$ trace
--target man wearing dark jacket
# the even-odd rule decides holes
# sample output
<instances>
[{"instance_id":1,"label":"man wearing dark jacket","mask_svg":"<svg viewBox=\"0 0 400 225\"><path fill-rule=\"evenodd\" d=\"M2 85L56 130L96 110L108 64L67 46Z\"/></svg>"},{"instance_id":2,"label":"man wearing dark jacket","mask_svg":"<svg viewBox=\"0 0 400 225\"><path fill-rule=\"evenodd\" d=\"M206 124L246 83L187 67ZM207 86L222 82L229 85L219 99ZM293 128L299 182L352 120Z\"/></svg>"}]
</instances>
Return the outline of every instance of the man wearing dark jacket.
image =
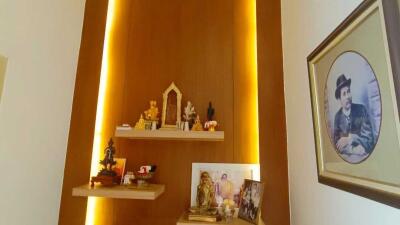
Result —
<instances>
[{"instance_id":1,"label":"man wearing dark jacket","mask_svg":"<svg viewBox=\"0 0 400 225\"><path fill-rule=\"evenodd\" d=\"M347 79L343 74L338 77L336 84L335 97L341 102L341 107L335 116L334 125L334 142L340 154L353 155L359 155L361 156L370 154L372 151L375 143L371 124L367 110L363 105L352 103L352 97L350 89L351 79Z\"/></svg>"}]
</instances>

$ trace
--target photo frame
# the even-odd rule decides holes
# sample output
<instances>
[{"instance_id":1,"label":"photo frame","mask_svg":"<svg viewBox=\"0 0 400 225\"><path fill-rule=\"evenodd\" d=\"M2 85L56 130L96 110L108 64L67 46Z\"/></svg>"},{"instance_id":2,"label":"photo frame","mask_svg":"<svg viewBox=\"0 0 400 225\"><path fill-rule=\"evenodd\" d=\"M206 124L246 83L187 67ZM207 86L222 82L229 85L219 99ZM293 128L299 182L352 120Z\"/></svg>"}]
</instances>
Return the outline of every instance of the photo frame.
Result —
<instances>
[{"instance_id":1,"label":"photo frame","mask_svg":"<svg viewBox=\"0 0 400 225\"><path fill-rule=\"evenodd\" d=\"M400 83L400 31L399 9L397 1L389 0L364 0L307 58L313 118L315 145L319 182L334 187L392 206L400 208L400 139L399 119Z\"/></svg>"},{"instance_id":2,"label":"photo frame","mask_svg":"<svg viewBox=\"0 0 400 225\"><path fill-rule=\"evenodd\" d=\"M191 197L191 206L196 206L197 187L200 183L200 177L203 172L207 172L211 179L214 187L215 192L215 200L216 206L221 206L223 200L227 198L233 200L235 203L235 208L238 208L240 199L240 192L245 179L260 180L260 169L259 164L238 164L216 163L192 163ZM231 190L231 193L227 193L227 191L222 190Z\"/></svg>"},{"instance_id":3,"label":"photo frame","mask_svg":"<svg viewBox=\"0 0 400 225\"><path fill-rule=\"evenodd\" d=\"M260 214L260 210L262 203L262 199L264 186L262 182L246 179L245 178L243 189L241 196L240 206L239 207L238 218L240 218L254 224L258 224Z\"/></svg>"},{"instance_id":4,"label":"photo frame","mask_svg":"<svg viewBox=\"0 0 400 225\"><path fill-rule=\"evenodd\" d=\"M114 158L114 159L116 162L116 164L114 165L112 169L116 172L117 176L117 177L121 179L121 182L120 182L122 185L124 175L125 173L126 158Z\"/></svg>"},{"instance_id":5,"label":"photo frame","mask_svg":"<svg viewBox=\"0 0 400 225\"><path fill-rule=\"evenodd\" d=\"M177 128L177 124L180 124L181 120L181 108L182 94L173 81L168 88L164 91L163 96L163 102L162 121L161 128L164 128L171 129Z\"/></svg>"}]
</instances>

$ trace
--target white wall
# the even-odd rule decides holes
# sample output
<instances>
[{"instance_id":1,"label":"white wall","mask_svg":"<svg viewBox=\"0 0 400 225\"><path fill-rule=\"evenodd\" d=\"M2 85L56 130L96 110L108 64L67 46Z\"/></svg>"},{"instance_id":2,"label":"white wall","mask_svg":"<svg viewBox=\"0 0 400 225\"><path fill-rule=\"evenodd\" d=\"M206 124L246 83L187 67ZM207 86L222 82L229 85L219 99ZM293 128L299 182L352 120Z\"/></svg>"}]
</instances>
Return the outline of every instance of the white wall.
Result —
<instances>
[{"instance_id":1,"label":"white wall","mask_svg":"<svg viewBox=\"0 0 400 225\"><path fill-rule=\"evenodd\" d=\"M4 88L0 106L0 225L53 225L58 223L58 217L67 141L71 111L73 93L83 20L85 0L0 0L0 54L8 57L8 62Z\"/></svg>"},{"instance_id":2,"label":"white wall","mask_svg":"<svg viewBox=\"0 0 400 225\"><path fill-rule=\"evenodd\" d=\"M318 183L313 134L311 108L306 57L362 0L336 0L332 1L324 0L281 0L282 6L283 41L284 55L284 71L287 125L289 176L291 212L292 225L400 225L400 210Z\"/></svg>"}]
</instances>

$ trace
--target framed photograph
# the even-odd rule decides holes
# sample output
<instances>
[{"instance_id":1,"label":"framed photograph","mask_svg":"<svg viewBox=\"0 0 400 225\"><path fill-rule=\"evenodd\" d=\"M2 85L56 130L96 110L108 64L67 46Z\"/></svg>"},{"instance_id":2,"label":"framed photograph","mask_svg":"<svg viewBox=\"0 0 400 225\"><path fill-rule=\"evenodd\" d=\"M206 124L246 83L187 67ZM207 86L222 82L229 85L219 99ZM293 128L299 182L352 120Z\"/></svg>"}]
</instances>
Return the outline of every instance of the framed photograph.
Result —
<instances>
[{"instance_id":1,"label":"framed photograph","mask_svg":"<svg viewBox=\"0 0 400 225\"><path fill-rule=\"evenodd\" d=\"M125 171L126 159L124 158L115 158L113 159L117 162L116 163L113 167L113 169L116 173L118 175L116 176L121 178L121 185L123 181L122 177L123 178Z\"/></svg>"},{"instance_id":2,"label":"framed photograph","mask_svg":"<svg viewBox=\"0 0 400 225\"><path fill-rule=\"evenodd\" d=\"M396 1L390 0L365 0L307 57L308 64L314 131L319 182L375 200L395 207L400 208L400 145L399 118L400 38L399 8Z\"/></svg>"},{"instance_id":3,"label":"framed photograph","mask_svg":"<svg viewBox=\"0 0 400 225\"><path fill-rule=\"evenodd\" d=\"M243 190L241 194L241 199L239 208L238 217L254 224L258 224L259 218L260 208L262 204L263 187L263 183L257 181L246 179L244 183Z\"/></svg>"},{"instance_id":4,"label":"framed photograph","mask_svg":"<svg viewBox=\"0 0 400 225\"><path fill-rule=\"evenodd\" d=\"M192 163L192 173L191 196L191 206L196 206L196 200L198 187L201 182L201 178L206 176L211 181L207 182L212 184L212 191L215 192L213 201L214 205L218 207L222 205L223 201L227 199L229 200L233 200L236 208L238 208L240 201L240 194L242 190L245 178L246 179L260 180L260 170L258 164L236 164L214 163Z\"/></svg>"}]
</instances>

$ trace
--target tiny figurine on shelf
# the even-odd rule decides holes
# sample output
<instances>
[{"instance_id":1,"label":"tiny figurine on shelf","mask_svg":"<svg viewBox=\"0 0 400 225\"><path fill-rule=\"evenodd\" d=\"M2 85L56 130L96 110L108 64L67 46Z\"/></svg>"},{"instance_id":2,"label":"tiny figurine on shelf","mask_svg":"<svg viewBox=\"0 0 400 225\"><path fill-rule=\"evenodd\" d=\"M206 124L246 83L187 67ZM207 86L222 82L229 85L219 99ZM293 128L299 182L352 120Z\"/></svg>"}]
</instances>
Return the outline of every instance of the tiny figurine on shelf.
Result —
<instances>
[{"instance_id":1,"label":"tiny figurine on shelf","mask_svg":"<svg viewBox=\"0 0 400 225\"><path fill-rule=\"evenodd\" d=\"M141 114L139 121L136 123L134 129L137 130L145 130L145 120L143 119L143 115Z\"/></svg>"},{"instance_id":2,"label":"tiny figurine on shelf","mask_svg":"<svg viewBox=\"0 0 400 225\"><path fill-rule=\"evenodd\" d=\"M195 117L196 117L196 113L193 104L189 101L188 100L186 107L184 109L184 113L183 118L185 122L185 126L184 130L187 131L189 131L189 127L190 129L194 123Z\"/></svg>"},{"instance_id":3,"label":"tiny figurine on shelf","mask_svg":"<svg viewBox=\"0 0 400 225\"><path fill-rule=\"evenodd\" d=\"M207 110L207 119L208 121L212 121L213 119L214 113L215 111L213 107L212 108L212 103L210 100L209 105L209 106Z\"/></svg>"},{"instance_id":4,"label":"tiny figurine on shelf","mask_svg":"<svg viewBox=\"0 0 400 225\"><path fill-rule=\"evenodd\" d=\"M156 165L147 165L145 166L141 166L139 172L138 170L135 174L135 179L136 177L137 181L138 186L148 186L149 184L147 180L151 179L153 176L157 167Z\"/></svg>"},{"instance_id":5,"label":"tiny figurine on shelf","mask_svg":"<svg viewBox=\"0 0 400 225\"><path fill-rule=\"evenodd\" d=\"M197 115L195 122L192 128L192 131L203 131L203 127L201 122L200 119L199 115Z\"/></svg>"},{"instance_id":6,"label":"tiny figurine on shelf","mask_svg":"<svg viewBox=\"0 0 400 225\"><path fill-rule=\"evenodd\" d=\"M231 222L233 219L235 211L235 202L231 199L224 199L222 207L223 207L224 215L225 218L227 222Z\"/></svg>"},{"instance_id":7,"label":"tiny figurine on shelf","mask_svg":"<svg viewBox=\"0 0 400 225\"><path fill-rule=\"evenodd\" d=\"M207 121L205 123L204 127L209 131L213 132L217 126L218 125L217 121L213 120L213 118L215 111L213 107L211 102L209 102L209 106L207 110Z\"/></svg>"},{"instance_id":8,"label":"tiny figurine on shelf","mask_svg":"<svg viewBox=\"0 0 400 225\"><path fill-rule=\"evenodd\" d=\"M157 102L155 100L151 100L150 103L150 108L148 110L144 111L145 116L146 120L154 121L158 121L159 120L158 115L159 112L157 106Z\"/></svg>"},{"instance_id":9,"label":"tiny figurine on shelf","mask_svg":"<svg viewBox=\"0 0 400 225\"><path fill-rule=\"evenodd\" d=\"M130 171L128 171L125 175L123 180L123 184L126 185L130 185L135 178L134 173Z\"/></svg>"},{"instance_id":10,"label":"tiny figurine on shelf","mask_svg":"<svg viewBox=\"0 0 400 225\"><path fill-rule=\"evenodd\" d=\"M99 171L97 176L91 178L91 186L93 187L95 182L100 182L102 185L107 186L111 186L115 184L115 183L119 183L120 178L117 177L117 173L114 171L112 167L117 163L114 159L115 149L113 145L114 143L111 137L108 143L108 146L104 151L105 154L103 160L100 160L99 164L103 165L103 168Z\"/></svg>"}]
</instances>

